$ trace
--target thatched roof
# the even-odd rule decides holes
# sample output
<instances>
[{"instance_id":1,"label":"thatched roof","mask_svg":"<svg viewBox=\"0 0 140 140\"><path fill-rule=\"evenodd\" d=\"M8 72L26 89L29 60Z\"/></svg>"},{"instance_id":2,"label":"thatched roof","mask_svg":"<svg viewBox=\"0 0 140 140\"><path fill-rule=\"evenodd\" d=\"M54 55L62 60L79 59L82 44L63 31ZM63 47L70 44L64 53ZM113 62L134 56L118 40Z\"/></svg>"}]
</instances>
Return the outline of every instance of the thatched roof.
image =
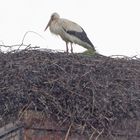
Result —
<instances>
[{"instance_id":1,"label":"thatched roof","mask_svg":"<svg viewBox=\"0 0 140 140\"><path fill-rule=\"evenodd\" d=\"M48 116L52 118L58 122L62 122L69 125L72 123L76 126L84 126L84 132L90 133L94 127L97 130L111 133L112 126L124 120L139 119L140 113L140 59L116 58L106 57L101 55L87 56L77 54L71 55L67 55L64 53L55 53L47 51L33 50L21 50L23 51L18 51L6 53L0 53L0 127L5 123L16 120L20 111L28 108L29 109L43 111Z\"/></svg>"}]
</instances>

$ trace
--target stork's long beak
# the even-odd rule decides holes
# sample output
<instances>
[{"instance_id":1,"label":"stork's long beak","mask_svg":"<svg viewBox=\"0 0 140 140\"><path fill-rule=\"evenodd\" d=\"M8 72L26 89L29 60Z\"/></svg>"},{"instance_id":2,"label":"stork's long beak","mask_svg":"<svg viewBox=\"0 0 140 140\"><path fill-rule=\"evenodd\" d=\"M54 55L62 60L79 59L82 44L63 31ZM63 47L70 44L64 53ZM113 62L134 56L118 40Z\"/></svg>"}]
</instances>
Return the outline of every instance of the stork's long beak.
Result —
<instances>
[{"instance_id":1,"label":"stork's long beak","mask_svg":"<svg viewBox=\"0 0 140 140\"><path fill-rule=\"evenodd\" d=\"M46 31L48 27L49 27L51 23L51 19L50 19L44 31Z\"/></svg>"}]
</instances>

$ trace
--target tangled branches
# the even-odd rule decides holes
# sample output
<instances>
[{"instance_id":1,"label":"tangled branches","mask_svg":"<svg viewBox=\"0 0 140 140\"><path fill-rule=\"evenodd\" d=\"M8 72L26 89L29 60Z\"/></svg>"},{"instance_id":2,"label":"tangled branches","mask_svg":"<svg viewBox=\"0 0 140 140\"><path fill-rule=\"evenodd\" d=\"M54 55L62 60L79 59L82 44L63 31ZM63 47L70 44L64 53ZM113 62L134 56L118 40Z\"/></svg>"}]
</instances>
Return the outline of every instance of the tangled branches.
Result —
<instances>
[{"instance_id":1,"label":"tangled branches","mask_svg":"<svg viewBox=\"0 0 140 140\"><path fill-rule=\"evenodd\" d=\"M46 51L36 50L27 50L17 51L19 52L0 53L0 102L0 118L1 126L3 121L7 122L12 119L16 119L20 110L25 106L30 105L30 109L43 111L46 114L61 124L73 124L76 131L80 133L85 133L92 134L95 130L98 134L105 133L111 133L114 126L125 119L139 119L140 111L140 61L136 59L123 59L125 58L118 59L96 55L91 57L80 55L67 55L64 53L54 53Z\"/></svg>"}]
</instances>

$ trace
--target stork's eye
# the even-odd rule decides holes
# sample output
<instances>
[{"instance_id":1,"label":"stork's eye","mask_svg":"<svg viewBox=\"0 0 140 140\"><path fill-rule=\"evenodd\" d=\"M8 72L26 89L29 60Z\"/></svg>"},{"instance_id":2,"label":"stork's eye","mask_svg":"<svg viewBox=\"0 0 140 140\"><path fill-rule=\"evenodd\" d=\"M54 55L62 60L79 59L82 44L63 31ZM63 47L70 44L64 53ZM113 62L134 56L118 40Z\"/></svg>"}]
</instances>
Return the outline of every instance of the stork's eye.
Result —
<instances>
[{"instance_id":1,"label":"stork's eye","mask_svg":"<svg viewBox=\"0 0 140 140\"><path fill-rule=\"evenodd\" d=\"M52 21L54 19L54 15L52 15L51 17Z\"/></svg>"}]
</instances>

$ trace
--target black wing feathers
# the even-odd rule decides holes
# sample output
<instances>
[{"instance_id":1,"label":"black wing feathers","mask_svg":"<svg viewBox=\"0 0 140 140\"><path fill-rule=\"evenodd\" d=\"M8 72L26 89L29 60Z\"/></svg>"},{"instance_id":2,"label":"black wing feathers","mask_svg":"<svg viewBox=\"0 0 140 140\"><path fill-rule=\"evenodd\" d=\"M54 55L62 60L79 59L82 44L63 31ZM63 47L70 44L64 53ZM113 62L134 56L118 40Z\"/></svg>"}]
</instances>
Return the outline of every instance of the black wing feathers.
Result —
<instances>
[{"instance_id":1,"label":"black wing feathers","mask_svg":"<svg viewBox=\"0 0 140 140\"><path fill-rule=\"evenodd\" d=\"M71 35L72 35L78 38L84 42L88 43L89 44L93 47L94 47L90 40L88 39L87 35L83 29L82 28L83 31L82 32L78 32L70 30L66 31L64 28L64 31Z\"/></svg>"}]
</instances>

